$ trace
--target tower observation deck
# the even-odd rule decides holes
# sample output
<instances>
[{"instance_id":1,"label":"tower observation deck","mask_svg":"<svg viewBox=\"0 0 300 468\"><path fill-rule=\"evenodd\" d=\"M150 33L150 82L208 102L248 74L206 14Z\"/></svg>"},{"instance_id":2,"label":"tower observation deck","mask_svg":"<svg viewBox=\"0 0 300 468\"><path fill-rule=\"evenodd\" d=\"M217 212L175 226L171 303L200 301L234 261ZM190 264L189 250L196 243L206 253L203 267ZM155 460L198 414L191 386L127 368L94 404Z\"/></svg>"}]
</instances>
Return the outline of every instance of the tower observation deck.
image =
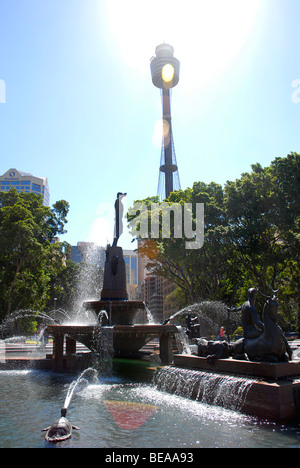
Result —
<instances>
[{"instance_id":1,"label":"tower observation deck","mask_svg":"<svg viewBox=\"0 0 300 468\"><path fill-rule=\"evenodd\" d=\"M179 60L174 57L174 50L171 45L164 43L157 46L155 52L156 56L151 58L150 66L153 84L161 90L162 106L162 124L163 130L161 154L158 187L158 193L160 200L167 199L171 192L180 189L180 182L174 144L171 120L171 89L177 85L179 81L179 76L180 64Z\"/></svg>"}]
</instances>

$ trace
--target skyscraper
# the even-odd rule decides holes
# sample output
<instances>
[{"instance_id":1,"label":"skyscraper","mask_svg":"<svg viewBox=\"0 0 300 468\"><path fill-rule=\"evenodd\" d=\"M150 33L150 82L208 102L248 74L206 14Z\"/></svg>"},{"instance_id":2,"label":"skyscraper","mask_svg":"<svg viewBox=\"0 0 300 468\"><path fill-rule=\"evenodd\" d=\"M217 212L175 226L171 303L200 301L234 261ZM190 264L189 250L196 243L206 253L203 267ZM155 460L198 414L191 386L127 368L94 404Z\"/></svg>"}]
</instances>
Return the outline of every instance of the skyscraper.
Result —
<instances>
[{"instance_id":1,"label":"skyscraper","mask_svg":"<svg viewBox=\"0 0 300 468\"><path fill-rule=\"evenodd\" d=\"M19 194L20 192L31 193L35 193L42 196L44 205L49 207L50 198L48 181L47 177L38 177L31 175L33 174L22 172L14 168L10 169L0 177L0 191L8 192L11 188L15 188Z\"/></svg>"},{"instance_id":2,"label":"skyscraper","mask_svg":"<svg viewBox=\"0 0 300 468\"><path fill-rule=\"evenodd\" d=\"M174 50L171 45L164 43L157 46L155 52L156 56L151 58L150 66L153 84L161 90L162 106L162 123L163 131L160 166L159 172L158 193L161 200L167 198L172 191L180 189L180 183L174 144L171 120L171 89L177 85L179 81L180 62L174 56Z\"/></svg>"}]
</instances>

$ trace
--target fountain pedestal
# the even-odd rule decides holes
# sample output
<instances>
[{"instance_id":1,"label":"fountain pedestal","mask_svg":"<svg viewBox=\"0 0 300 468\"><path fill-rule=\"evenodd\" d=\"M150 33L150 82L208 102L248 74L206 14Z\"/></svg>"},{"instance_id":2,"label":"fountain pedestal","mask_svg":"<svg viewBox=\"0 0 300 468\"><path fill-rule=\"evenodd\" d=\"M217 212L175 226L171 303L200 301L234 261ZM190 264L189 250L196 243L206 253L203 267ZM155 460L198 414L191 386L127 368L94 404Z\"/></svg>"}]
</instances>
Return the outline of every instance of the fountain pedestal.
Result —
<instances>
[{"instance_id":1,"label":"fountain pedestal","mask_svg":"<svg viewBox=\"0 0 300 468\"><path fill-rule=\"evenodd\" d=\"M126 272L125 261L124 261L122 248L117 246L108 246L106 250L106 258L104 270L104 275L103 288L101 294L101 301L110 301L114 300L121 301L128 301L128 296L126 288Z\"/></svg>"},{"instance_id":2,"label":"fountain pedestal","mask_svg":"<svg viewBox=\"0 0 300 468\"><path fill-rule=\"evenodd\" d=\"M145 309L143 301L134 300L129 302L126 287L126 271L122 248L117 246L112 246L108 245L106 251L106 259L104 273L103 288L101 294L101 299L97 301L87 301L82 304L87 310L91 310L98 314L101 310L105 310L107 312L109 319L109 323L101 322L105 325L134 325L138 311Z\"/></svg>"},{"instance_id":3,"label":"fountain pedestal","mask_svg":"<svg viewBox=\"0 0 300 468\"><path fill-rule=\"evenodd\" d=\"M173 359L172 347L171 346L174 335L178 332L176 326L172 325L115 325L113 328L113 341L114 357L128 357L135 356L144 345L155 338L159 338L160 350L160 359L163 364L170 364ZM80 342L93 351L98 351L98 342L97 337L101 335L101 328L97 326L69 325L49 325L48 329L53 337L53 353L52 357L53 363L53 371L58 372L64 370L68 370L68 365L67 361L69 356L76 352L76 341ZM65 336L66 338L66 354L63 353Z\"/></svg>"}]
</instances>

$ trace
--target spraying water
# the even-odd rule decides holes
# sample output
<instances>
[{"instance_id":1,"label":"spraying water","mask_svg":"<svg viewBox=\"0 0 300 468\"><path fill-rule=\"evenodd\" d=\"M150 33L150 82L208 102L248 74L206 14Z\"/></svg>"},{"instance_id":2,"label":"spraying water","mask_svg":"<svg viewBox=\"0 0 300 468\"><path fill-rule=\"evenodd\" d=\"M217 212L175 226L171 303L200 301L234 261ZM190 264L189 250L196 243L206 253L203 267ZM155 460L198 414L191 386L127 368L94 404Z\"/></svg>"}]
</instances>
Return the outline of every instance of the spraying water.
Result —
<instances>
[{"instance_id":1,"label":"spraying water","mask_svg":"<svg viewBox=\"0 0 300 468\"><path fill-rule=\"evenodd\" d=\"M75 322L82 323L93 323L97 322L97 318L92 310L86 310L83 306L83 302L90 300L98 300L101 294L103 279L103 274L98 265L99 265L101 261L99 255L101 255L98 246L93 243L83 243L82 245L78 245L78 250L79 250L83 260L79 265L79 269L77 277L77 283L72 300L72 305L70 305L72 318Z\"/></svg>"},{"instance_id":2,"label":"spraying water","mask_svg":"<svg viewBox=\"0 0 300 468\"><path fill-rule=\"evenodd\" d=\"M60 315L61 315L65 318L63 319L71 320L71 318L69 314L63 309L59 308L60 309L55 309L49 312L48 314L51 318L54 314L55 316Z\"/></svg>"},{"instance_id":3,"label":"spraying water","mask_svg":"<svg viewBox=\"0 0 300 468\"><path fill-rule=\"evenodd\" d=\"M181 315L185 315L189 312L197 316L200 324L200 330L201 336L217 335L219 331L221 326L228 323L228 310L227 305L220 301L203 301L185 307L181 309L169 317L164 323L167 323L173 320L177 317ZM240 314L237 312L230 312L230 319L231 327L236 326L240 323Z\"/></svg>"},{"instance_id":4,"label":"spraying water","mask_svg":"<svg viewBox=\"0 0 300 468\"><path fill-rule=\"evenodd\" d=\"M66 398L64 403L64 407L66 410L69 406L75 390L79 385L83 383L87 385L88 383L89 385L89 380L87 380L87 378L94 379L97 377L98 373L94 368L88 368L83 371L77 379L77 380L72 382L69 387Z\"/></svg>"},{"instance_id":5,"label":"spraying water","mask_svg":"<svg viewBox=\"0 0 300 468\"><path fill-rule=\"evenodd\" d=\"M7 317L3 321L0 326L0 332L4 335L11 334L15 334L14 329L15 324L20 320L31 317L33 319L42 318L44 323L50 322L55 324L58 322L54 318L42 312L29 309L20 309L12 313Z\"/></svg>"}]
</instances>

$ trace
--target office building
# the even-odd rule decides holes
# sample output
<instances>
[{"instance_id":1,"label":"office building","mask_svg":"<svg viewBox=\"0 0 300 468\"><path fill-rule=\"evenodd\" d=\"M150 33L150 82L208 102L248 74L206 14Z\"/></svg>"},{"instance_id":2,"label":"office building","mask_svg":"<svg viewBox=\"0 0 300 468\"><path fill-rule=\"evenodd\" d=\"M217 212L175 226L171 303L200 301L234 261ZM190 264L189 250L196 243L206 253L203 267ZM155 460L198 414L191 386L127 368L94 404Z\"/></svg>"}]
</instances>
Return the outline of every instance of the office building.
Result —
<instances>
[{"instance_id":1,"label":"office building","mask_svg":"<svg viewBox=\"0 0 300 468\"><path fill-rule=\"evenodd\" d=\"M138 254L132 250L123 250L123 255L125 263L126 271L126 281L128 296L128 300L133 300L137 299L136 294L138 286Z\"/></svg>"},{"instance_id":2,"label":"office building","mask_svg":"<svg viewBox=\"0 0 300 468\"><path fill-rule=\"evenodd\" d=\"M103 269L104 269L106 251L105 253L105 248L99 246L94 243L90 242L78 242L76 246L71 246L70 256L69 258L76 263L80 263L84 261L87 263L96 265Z\"/></svg>"},{"instance_id":3,"label":"office building","mask_svg":"<svg viewBox=\"0 0 300 468\"><path fill-rule=\"evenodd\" d=\"M0 191L5 192L9 192L10 188L15 188L18 193L22 192L29 193L35 193L42 196L44 205L49 207L50 198L48 181L47 177L38 177L28 173L20 171L14 168L10 169L0 177Z\"/></svg>"}]
</instances>

